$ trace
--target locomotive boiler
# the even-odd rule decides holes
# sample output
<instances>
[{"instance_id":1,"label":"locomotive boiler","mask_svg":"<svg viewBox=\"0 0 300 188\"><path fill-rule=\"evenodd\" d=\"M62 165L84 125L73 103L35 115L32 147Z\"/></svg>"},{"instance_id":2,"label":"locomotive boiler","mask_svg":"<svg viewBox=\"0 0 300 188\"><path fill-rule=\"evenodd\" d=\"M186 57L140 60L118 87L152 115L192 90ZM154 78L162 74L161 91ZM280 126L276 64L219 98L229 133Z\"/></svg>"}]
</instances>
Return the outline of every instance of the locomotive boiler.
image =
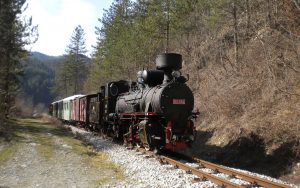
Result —
<instances>
[{"instance_id":1,"label":"locomotive boiler","mask_svg":"<svg viewBox=\"0 0 300 188\"><path fill-rule=\"evenodd\" d=\"M141 145L150 149L174 149L178 148L180 149L188 147L194 140L195 136L195 132L192 119L195 118L195 114L193 113L194 101L193 93L186 84L187 79L181 75L180 69L182 68L182 57L180 54L170 53L166 53L158 56L156 60L156 70L145 70L138 72L137 87L126 93L120 94L116 102L115 115L119 120L120 127L119 130L124 133L125 141L131 143ZM112 89L115 86L111 85ZM124 126L129 124L129 127Z\"/></svg>"},{"instance_id":2,"label":"locomotive boiler","mask_svg":"<svg viewBox=\"0 0 300 188\"><path fill-rule=\"evenodd\" d=\"M197 115L192 112L194 105L194 97L192 92L186 84L187 79L181 75L182 61L182 55L173 53L166 53L158 56L156 60L156 69L139 71L137 78L137 82L125 81L127 80L112 81L101 87L100 92L84 95L76 95L54 102L50 106L51 114L64 122L85 127L96 131L100 131L105 135L118 139L123 139L125 143L132 145L139 145L148 149L166 149L170 150L187 148L194 141L195 135L195 130L193 120Z\"/></svg>"}]
</instances>

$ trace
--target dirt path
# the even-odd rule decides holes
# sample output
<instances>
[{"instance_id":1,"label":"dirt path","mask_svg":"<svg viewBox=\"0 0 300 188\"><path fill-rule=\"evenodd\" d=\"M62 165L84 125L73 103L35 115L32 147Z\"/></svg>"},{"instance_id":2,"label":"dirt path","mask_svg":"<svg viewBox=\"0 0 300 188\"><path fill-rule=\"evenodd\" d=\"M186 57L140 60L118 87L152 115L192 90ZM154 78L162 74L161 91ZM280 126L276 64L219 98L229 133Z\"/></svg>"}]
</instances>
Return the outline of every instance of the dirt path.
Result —
<instances>
[{"instance_id":1,"label":"dirt path","mask_svg":"<svg viewBox=\"0 0 300 188\"><path fill-rule=\"evenodd\" d=\"M0 187L100 187L108 183L111 184L120 182L124 179L122 169L108 160L108 156L106 154L94 151L88 146L76 139L67 131L61 128L39 120L26 119L15 121L10 123L9 127L0 129Z\"/></svg>"}]
</instances>

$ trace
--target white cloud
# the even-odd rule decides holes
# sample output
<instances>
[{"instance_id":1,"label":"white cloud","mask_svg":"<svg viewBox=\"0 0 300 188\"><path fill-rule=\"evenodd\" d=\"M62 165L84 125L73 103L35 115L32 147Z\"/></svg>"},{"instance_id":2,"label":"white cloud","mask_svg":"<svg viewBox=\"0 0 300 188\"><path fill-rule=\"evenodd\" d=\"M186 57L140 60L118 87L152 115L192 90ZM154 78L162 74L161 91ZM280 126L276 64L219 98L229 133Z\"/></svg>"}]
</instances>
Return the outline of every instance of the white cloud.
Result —
<instances>
[{"instance_id":1,"label":"white cloud","mask_svg":"<svg viewBox=\"0 0 300 188\"><path fill-rule=\"evenodd\" d=\"M94 27L99 24L97 18L102 15L97 14L97 13L101 7L95 7L91 1L85 0L27 0L28 8L26 11L26 15L32 16L34 25L38 25L39 34L39 38L37 42L29 47L33 51L37 51L51 55L61 55L65 53L66 46L69 44L71 35L73 31L77 25L81 25L85 32L86 44L88 51L88 56L92 51L91 45L95 43L96 37L94 33L95 31Z\"/></svg>"}]
</instances>

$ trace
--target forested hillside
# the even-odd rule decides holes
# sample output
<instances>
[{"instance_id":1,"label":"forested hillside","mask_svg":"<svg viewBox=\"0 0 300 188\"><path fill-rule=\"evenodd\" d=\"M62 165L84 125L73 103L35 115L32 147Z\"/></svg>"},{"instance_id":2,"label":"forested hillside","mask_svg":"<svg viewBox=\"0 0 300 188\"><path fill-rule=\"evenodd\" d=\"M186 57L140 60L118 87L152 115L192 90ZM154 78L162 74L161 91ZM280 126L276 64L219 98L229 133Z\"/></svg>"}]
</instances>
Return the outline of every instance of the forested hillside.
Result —
<instances>
[{"instance_id":1,"label":"forested hillside","mask_svg":"<svg viewBox=\"0 0 300 188\"><path fill-rule=\"evenodd\" d=\"M48 105L52 100L53 102L54 97L53 92L52 94L51 89L54 83L55 73L60 61L62 60L62 57L53 57L37 52L33 52L26 61L23 62L23 66L24 68L22 76L20 76L20 84L21 96L25 98L33 105L41 104Z\"/></svg>"},{"instance_id":2,"label":"forested hillside","mask_svg":"<svg viewBox=\"0 0 300 188\"><path fill-rule=\"evenodd\" d=\"M16 107L14 111L15 115L31 116L35 112L46 112L49 104L55 99L55 93L51 91L54 86L55 73L59 67L59 63L63 60L62 56L57 57L53 56L49 56L38 52L31 52L28 57L22 63L23 70L21 75L18 76L19 80L19 85L18 93L15 104Z\"/></svg>"},{"instance_id":3,"label":"forested hillside","mask_svg":"<svg viewBox=\"0 0 300 188\"><path fill-rule=\"evenodd\" d=\"M23 69L22 75L19 76L20 86L19 93L17 99L17 107L21 114L26 115L31 115L36 110L46 112L49 104L55 100L62 98L57 91L58 86L56 85L58 81L57 78L62 68L64 63L68 58L65 56L49 56L45 54L38 52L32 52L26 60L22 63ZM83 55L80 56L88 62L89 62L89 58ZM71 87L70 85L67 87Z\"/></svg>"},{"instance_id":4,"label":"forested hillside","mask_svg":"<svg viewBox=\"0 0 300 188\"><path fill-rule=\"evenodd\" d=\"M300 110L300 2L296 0L267 0L214 0L192 0L188 1L176 0L163 1L153 0L139 0L135 1L119 0L114 2L99 21L103 25L97 29L98 36L96 49L89 77L85 85L86 91L97 91L100 85L112 79L135 79L137 70L153 67L156 55L165 51L167 46L166 33L169 24L169 38L168 52L177 52L183 54L184 64L183 72L190 76L189 84L195 94L196 105L195 110L199 109L200 115L196 124L199 131L211 135L207 138L204 134L199 143L203 142L205 136L205 143L221 147L235 144L239 145L244 143L236 142L241 138L249 139L251 150L259 152L263 156L273 156L283 148L287 152L292 152L289 156L299 158L300 154L299 146L300 134L299 122ZM250 155L246 151L243 155ZM257 142L260 146L256 147Z\"/></svg>"},{"instance_id":5,"label":"forested hillside","mask_svg":"<svg viewBox=\"0 0 300 188\"><path fill-rule=\"evenodd\" d=\"M53 62L60 61L61 60L63 56L50 56L39 52L33 51L35 52L31 52L29 58L29 59L33 60L35 59L42 62L50 62L50 65L52 61Z\"/></svg>"}]
</instances>

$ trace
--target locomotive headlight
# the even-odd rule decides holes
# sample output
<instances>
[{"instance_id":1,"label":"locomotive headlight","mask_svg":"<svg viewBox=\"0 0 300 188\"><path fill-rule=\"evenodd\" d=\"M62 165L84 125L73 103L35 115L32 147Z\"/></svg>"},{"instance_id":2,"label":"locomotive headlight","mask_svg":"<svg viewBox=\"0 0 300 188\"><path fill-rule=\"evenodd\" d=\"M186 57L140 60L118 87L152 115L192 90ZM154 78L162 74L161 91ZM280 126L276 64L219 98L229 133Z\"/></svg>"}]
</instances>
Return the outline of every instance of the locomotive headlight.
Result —
<instances>
[{"instance_id":1,"label":"locomotive headlight","mask_svg":"<svg viewBox=\"0 0 300 188\"><path fill-rule=\"evenodd\" d=\"M180 77L181 76L181 72L177 70L176 70L172 72L172 76L176 78Z\"/></svg>"},{"instance_id":2,"label":"locomotive headlight","mask_svg":"<svg viewBox=\"0 0 300 188\"><path fill-rule=\"evenodd\" d=\"M191 142L192 141L194 141L194 136L192 134L190 137Z\"/></svg>"}]
</instances>

